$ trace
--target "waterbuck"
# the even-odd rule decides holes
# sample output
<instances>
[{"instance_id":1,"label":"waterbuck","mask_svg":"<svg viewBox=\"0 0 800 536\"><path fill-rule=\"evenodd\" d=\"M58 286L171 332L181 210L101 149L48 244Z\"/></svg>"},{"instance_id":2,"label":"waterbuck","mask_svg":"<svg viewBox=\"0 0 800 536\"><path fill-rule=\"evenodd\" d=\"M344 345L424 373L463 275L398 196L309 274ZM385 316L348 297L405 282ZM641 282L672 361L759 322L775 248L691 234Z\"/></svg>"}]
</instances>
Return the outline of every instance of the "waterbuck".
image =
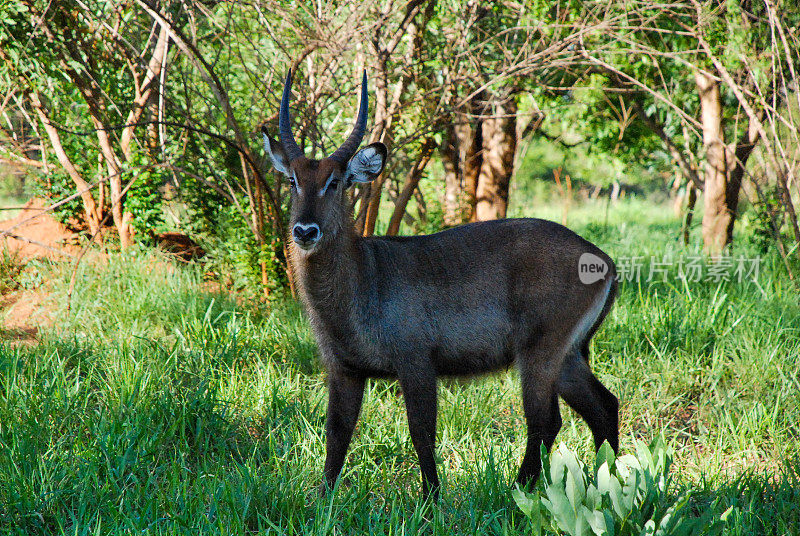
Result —
<instances>
[{"instance_id":1,"label":"waterbuck","mask_svg":"<svg viewBox=\"0 0 800 536\"><path fill-rule=\"evenodd\" d=\"M551 447L561 426L558 399L559 395L590 425L597 448L606 439L615 451L618 446L618 400L593 375L588 365L588 343L610 309L616 294L616 273L613 261L600 249L559 224L540 219L513 219L468 224L427 236L405 237L362 237L355 231L348 190L354 183L369 183L381 173L387 160L387 148L380 142L358 149L366 128L368 104L366 73L362 82L360 106L352 133L334 153L320 161L306 158L291 133L289 111L291 71L286 78L279 114L279 141L274 141L262 127L265 146L273 165L291 181L291 255L301 298L309 318L328 376L329 395L326 429L325 487L332 487L340 474L362 403L366 378L397 378L402 389L412 441L421 465L423 494L437 496L439 484L434 456L437 410L437 378L441 376L469 376L500 369L515 363L520 372L524 413L527 423L527 446L516 481L524 485L537 480L541 469L540 446Z\"/></svg>"}]
</instances>

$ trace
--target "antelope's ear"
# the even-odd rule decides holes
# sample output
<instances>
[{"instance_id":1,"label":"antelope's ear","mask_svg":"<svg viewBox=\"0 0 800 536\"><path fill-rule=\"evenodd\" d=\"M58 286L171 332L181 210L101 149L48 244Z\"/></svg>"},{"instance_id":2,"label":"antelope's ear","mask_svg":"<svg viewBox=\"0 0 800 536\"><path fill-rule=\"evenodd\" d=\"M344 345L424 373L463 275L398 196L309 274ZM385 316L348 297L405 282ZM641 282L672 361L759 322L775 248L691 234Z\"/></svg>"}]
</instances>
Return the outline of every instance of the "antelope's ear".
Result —
<instances>
[{"instance_id":1,"label":"antelope's ear","mask_svg":"<svg viewBox=\"0 0 800 536\"><path fill-rule=\"evenodd\" d=\"M366 183L370 182L378 176L382 171L386 163L388 151L386 147L383 143L378 142L369 145L357 152L348 163L345 173L345 182L348 187L354 183Z\"/></svg>"},{"instance_id":2,"label":"antelope's ear","mask_svg":"<svg viewBox=\"0 0 800 536\"><path fill-rule=\"evenodd\" d=\"M282 145L278 142L272 139L268 134L266 126L262 126L261 128L265 149L269 155L273 165L277 170L287 176L290 176L290 170L288 158Z\"/></svg>"}]
</instances>

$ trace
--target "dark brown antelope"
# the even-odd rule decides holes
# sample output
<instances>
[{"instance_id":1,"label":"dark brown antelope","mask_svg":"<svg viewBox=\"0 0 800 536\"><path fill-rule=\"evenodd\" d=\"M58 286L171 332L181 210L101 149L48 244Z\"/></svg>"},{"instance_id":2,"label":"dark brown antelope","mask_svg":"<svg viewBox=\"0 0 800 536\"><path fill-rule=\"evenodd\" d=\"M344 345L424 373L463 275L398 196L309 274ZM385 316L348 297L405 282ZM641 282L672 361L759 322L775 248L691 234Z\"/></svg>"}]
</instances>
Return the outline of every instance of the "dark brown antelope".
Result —
<instances>
[{"instance_id":1,"label":"dark brown antelope","mask_svg":"<svg viewBox=\"0 0 800 536\"><path fill-rule=\"evenodd\" d=\"M527 446L517 479L523 485L536 481L541 470L540 445L550 448L561 426L558 399L559 395L590 425L597 448L606 439L615 451L618 447L618 400L594 376L588 367L588 343L610 309L616 294L616 273L613 261L600 249L559 224L539 219L520 219L473 223L430 235L413 237L361 237L355 231L347 189L355 183L369 183L381 173L387 160L387 148L380 142L358 149L366 128L368 104L366 73L363 78L360 106L352 133L340 148L323 160L307 159L291 133L289 111L291 72L284 87L279 116L279 142L269 137L263 128L265 146L274 166L291 181L291 253L299 290L328 373L329 392L324 485L332 487L340 474L362 403L366 378L378 377L398 378L403 393L411 437L420 462L424 495L437 494L439 484L434 456L437 410L437 376L469 376L500 369L516 363L521 377L523 406L527 424Z\"/></svg>"}]
</instances>

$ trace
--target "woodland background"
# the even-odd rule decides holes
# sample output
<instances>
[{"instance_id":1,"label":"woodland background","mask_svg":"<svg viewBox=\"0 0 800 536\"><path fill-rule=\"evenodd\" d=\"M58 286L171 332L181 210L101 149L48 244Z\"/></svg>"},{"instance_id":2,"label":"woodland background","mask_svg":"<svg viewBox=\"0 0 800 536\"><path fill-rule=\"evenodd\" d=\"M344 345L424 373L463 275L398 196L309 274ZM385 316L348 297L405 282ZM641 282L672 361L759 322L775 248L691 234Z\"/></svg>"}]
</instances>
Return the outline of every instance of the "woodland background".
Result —
<instances>
[{"instance_id":1,"label":"woodland background","mask_svg":"<svg viewBox=\"0 0 800 536\"><path fill-rule=\"evenodd\" d=\"M138 1L106 2L83 0L74 2L3 2L1 30L2 126L0 152L6 192L22 197L31 192L56 205L52 211L91 240L113 243L124 250L136 242L149 244L164 231L180 231L205 244L266 290L286 285L285 219L288 189L267 165L258 132L263 123L274 132L282 80L289 68L297 72L293 99L296 135L310 156L324 157L344 139L356 110L359 75L366 68L371 86L370 141L383 141L391 150L390 166L377 181L354 192L355 222L364 235L431 231L469 221L507 216L510 192L537 183L554 183L563 196L617 197L625 193L658 192L672 199L684 216L684 241L699 223L705 251L716 256L733 240L741 202L754 207L760 234L787 259L800 238L796 213L798 154L798 10L792 2L754 1L706 2L599 1L595 2L362 2L358 3ZM692 219L698 195L703 206L701 223Z\"/></svg>"}]
</instances>

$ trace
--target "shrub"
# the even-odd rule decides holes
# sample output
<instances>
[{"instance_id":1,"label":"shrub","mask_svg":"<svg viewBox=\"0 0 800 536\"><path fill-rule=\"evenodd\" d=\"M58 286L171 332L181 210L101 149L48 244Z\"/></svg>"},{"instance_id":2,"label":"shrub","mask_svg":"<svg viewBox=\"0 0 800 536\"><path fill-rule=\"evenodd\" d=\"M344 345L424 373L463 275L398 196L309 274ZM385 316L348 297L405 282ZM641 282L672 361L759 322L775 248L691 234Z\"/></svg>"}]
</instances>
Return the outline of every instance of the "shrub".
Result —
<instances>
[{"instance_id":1,"label":"shrub","mask_svg":"<svg viewBox=\"0 0 800 536\"><path fill-rule=\"evenodd\" d=\"M24 262L18 254L3 246L0 250L0 296L8 292L18 289L20 286L19 277L24 267Z\"/></svg>"},{"instance_id":2,"label":"shrub","mask_svg":"<svg viewBox=\"0 0 800 536\"><path fill-rule=\"evenodd\" d=\"M539 535L544 531L575 536L596 534L617 536L636 535L712 535L720 533L731 509L721 514L716 502L696 516L691 504L691 494L686 492L676 496L671 494L668 472L672 459L672 449L665 447L662 440L656 440L649 446L637 441L636 448L637 454L617 456L606 442L598 452L592 471L574 453L562 444L548 455L542 446L543 469L540 484L534 493L526 493L518 488L512 492L514 499L526 517L531 521L533 533Z\"/></svg>"}]
</instances>

